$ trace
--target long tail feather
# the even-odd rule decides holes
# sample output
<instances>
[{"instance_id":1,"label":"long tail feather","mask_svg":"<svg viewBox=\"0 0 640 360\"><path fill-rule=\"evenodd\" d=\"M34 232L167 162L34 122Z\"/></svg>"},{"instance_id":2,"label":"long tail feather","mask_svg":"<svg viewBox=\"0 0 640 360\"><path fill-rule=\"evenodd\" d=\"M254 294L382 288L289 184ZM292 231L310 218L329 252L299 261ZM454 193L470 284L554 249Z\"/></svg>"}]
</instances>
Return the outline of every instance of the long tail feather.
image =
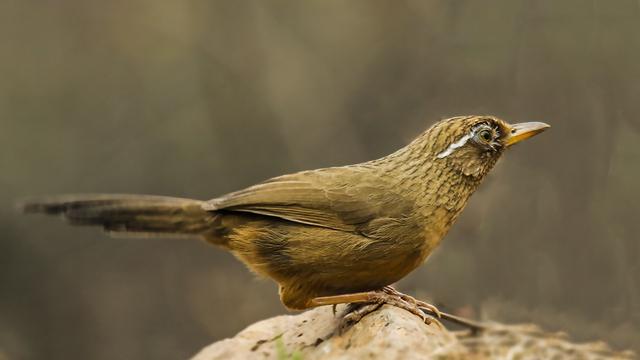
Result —
<instances>
[{"instance_id":1,"label":"long tail feather","mask_svg":"<svg viewBox=\"0 0 640 360\"><path fill-rule=\"evenodd\" d=\"M209 231L216 215L203 209L203 202L198 200L158 196L142 195L123 195L99 194L97 195L72 195L53 197L24 202L20 206L25 213L32 213L57 214L61 215L74 225L93 225L102 226L106 231L121 232L154 233L186 234L199 235Z\"/></svg>"}]
</instances>

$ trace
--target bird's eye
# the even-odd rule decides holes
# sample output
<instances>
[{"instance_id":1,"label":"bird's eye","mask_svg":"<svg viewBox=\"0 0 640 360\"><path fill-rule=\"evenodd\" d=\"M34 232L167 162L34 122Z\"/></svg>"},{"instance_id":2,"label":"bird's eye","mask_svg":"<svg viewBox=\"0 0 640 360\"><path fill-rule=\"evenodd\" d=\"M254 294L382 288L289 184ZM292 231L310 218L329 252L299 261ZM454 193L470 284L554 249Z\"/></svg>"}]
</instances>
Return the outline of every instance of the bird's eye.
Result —
<instances>
[{"instance_id":1,"label":"bird's eye","mask_svg":"<svg viewBox=\"0 0 640 360\"><path fill-rule=\"evenodd\" d=\"M493 139L493 135L491 131L489 130L483 130L478 133L478 137L483 141L487 143L491 142Z\"/></svg>"}]
</instances>

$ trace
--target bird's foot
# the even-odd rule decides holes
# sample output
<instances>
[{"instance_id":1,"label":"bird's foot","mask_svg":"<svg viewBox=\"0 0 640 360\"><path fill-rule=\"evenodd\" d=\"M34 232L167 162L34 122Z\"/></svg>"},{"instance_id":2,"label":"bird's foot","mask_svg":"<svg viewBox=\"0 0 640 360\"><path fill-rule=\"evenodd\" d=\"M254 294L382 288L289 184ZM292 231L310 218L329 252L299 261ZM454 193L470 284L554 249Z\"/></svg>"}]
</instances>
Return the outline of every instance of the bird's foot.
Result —
<instances>
[{"instance_id":1,"label":"bird's foot","mask_svg":"<svg viewBox=\"0 0 640 360\"><path fill-rule=\"evenodd\" d=\"M436 306L414 298L414 297L405 294L398 291L394 288L390 286L385 286L382 291L390 295L396 296L400 298L406 302L413 304L420 309L425 310L429 313L438 318L442 317L441 313Z\"/></svg>"},{"instance_id":2,"label":"bird's foot","mask_svg":"<svg viewBox=\"0 0 640 360\"><path fill-rule=\"evenodd\" d=\"M389 286L386 286L380 290L349 294L325 296L314 298L309 301L309 307L326 305L349 304L344 319L342 329L354 324L367 315L375 311L385 304L396 306L420 317L425 323L430 324L435 321L440 328L444 326L436 319L442 319L467 328L474 334L476 334L486 329L487 325L451 314L442 312L432 305L423 301L417 300L411 296L404 294Z\"/></svg>"},{"instance_id":3,"label":"bird's foot","mask_svg":"<svg viewBox=\"0 0 640 360\"><path fill-rule=\"evenodd\" d=\"M437 320L440 319L468 328L471 332L475 334L486 329L487 325L440 311L434 306L423 301L418 300L408 295L401 293L388 285L377 291L372 291L366 292L318 297L310 300L309 307L328 305L345 304L350 304L344 316L343 327L351 325L358 322L365 316L375 311L385 304L392 305L404 309L421 318L425 323L430 324L435 321L440 328L444 326Z\"/></svg>"},{"instance_id":4,"label":"bird's foot","mask_svg":"<svg viewBox=\"0 0 640 360\"><path fill-rule=\"evenodd\" d=\"M437 316L441 313L432 305L417 300L410 296L401 293L390 287L386 287L379 291L370 292L366 302L350 303L342 320L341 329L345 329L358 322L367 315L379 309L382 305L386 304L403 309L417 316L427 324L435 323L438 327L443 328L443 325L436 319L426 314L422 310L423 308L427 309Z\"/></svg>"},{"instance_id":5,"label":"bird's foot","mask_svg":"<svg viewBox=\"0 0 640 360\"><path fill-rule=\"evenodd\" d=\"M450 314L442 312L435 306L402 293L390 286L385 286L383 289L384 292L398 296L407 302L414 304L422 310L435 317L433 320L438 321L438 325L442 328L442 324L437 320L435 318L446 320L466 328L470 330L473 335L477 334L487 328L488 326L473 320L467 319Z\"/></svg>"},{"instance_id":6,"label":"bird's foot","mask_svg":"<svg viewBox=\"0 0 640 360\"><path fill-rule=\"evenodd\" d=\"M348 304L344 314L340 322L339 328L339 332L343 333L349 328L353 325L357 323L363 318L367 315L374 312L384 305L382 303L375 302L373 303L352 303Z\"/></svg>"}]
</instances>

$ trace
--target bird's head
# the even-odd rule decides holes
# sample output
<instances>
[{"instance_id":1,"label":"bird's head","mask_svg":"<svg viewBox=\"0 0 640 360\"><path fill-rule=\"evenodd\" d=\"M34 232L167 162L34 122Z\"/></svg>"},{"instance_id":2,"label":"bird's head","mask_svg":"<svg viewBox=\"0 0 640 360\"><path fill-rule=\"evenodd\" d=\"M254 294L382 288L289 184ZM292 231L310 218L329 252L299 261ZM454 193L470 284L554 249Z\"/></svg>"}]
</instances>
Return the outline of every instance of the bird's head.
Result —
<instances>
[{"instance_id":1,"label":"bird's head","mask_svg":"<svg viewBox=\"0 0 640 360\"><path fill-rule=\"evenodd\" d=\"M489 172L506 149L519 142L542 132L550 126L540 122L533 122L521 123L512 125L496 117L490 116L465 116L446 119L438 122L428 131L431 145L430 152L435 163L441 162L446 166L468 177L480 179Z\"/></svg>"}]
</instances>

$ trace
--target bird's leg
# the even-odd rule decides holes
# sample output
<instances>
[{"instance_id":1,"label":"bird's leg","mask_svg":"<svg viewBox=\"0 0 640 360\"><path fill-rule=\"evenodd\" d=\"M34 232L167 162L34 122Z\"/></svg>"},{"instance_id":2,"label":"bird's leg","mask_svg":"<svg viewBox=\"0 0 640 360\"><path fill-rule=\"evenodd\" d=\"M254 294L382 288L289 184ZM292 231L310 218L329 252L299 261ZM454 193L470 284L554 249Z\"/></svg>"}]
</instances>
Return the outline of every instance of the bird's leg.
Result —
<instances>
[{"instance_id":1,"label":"bird's leg","mask_svg":"<svg viewBox=\"0 0 640 360\"><path fill-rule=\"evenodd\" d=\"M386 286L379 291L375 291L315 298L311 300L310 306L333 305L347 303L351 304L344 317L344 321L350 324L356 323L365 316L380 308L381 304L389 304L406 310L420 317L425 323L429 324L433 321L436 321L438 326L442 327L442 324L434 318L427 317L423 311L430 315L459 325L468 328L474 334L486 329L486 325L477 322L440 311L434 306L423 301L418 300L408 295L402 293L389 286Z\"/></svg>"},{"instance_id":2,"label":"bird's leg","mask_svg":"<svg viewBox=\"0 0 640 360\"><path fill-rule=\"evenodd\" d=\"M419 302L412 298L394 290L382 289L383 290L349 294L329 296L315 298L310 301L311 306L331 305L347 303L351 304L358 303L366 304L353 309L349 309L345 316L344 320L350 323L355 323L384 304L388 304L405 310L419 317L427 324L431 324L434 319L428 316L420 309ZM437 325L442 326L438 321Z\"/></svg>"}]
</instances>

